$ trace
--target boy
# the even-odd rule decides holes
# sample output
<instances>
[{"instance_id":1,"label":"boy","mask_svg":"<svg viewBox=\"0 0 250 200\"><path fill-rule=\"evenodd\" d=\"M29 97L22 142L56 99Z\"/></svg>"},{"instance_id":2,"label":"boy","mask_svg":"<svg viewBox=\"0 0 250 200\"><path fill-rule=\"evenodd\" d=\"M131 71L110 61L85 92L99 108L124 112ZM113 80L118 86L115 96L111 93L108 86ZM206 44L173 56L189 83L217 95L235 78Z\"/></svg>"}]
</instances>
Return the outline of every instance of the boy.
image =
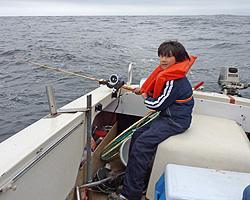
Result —
<instances>
[{"instance_id":1,"label":"boy","mask_svg":"<svg viewBox=\"0 0 250 200\"><path fill-rule=\"evenodd\" d=\"M172 135L176 135L185 132L190 126L192 115L191 115L194 103L192 88L186 76L187 73L197 57L189 56L182 44L176 41L168 41L162 43L158 49L158 53L160 64L147 79L141 88L135 88L134 91L136 94L141 95L144 100L144 104L150 109L160 111L160 115L149 123L137 130L132 137L130 146L128 163L126 169L123 187L120 194L114 194L109 195L109 200L141 200L143 187L142 186L148 166L154 155L157 149L157 145Z\"/></svg>"}]
</instances>

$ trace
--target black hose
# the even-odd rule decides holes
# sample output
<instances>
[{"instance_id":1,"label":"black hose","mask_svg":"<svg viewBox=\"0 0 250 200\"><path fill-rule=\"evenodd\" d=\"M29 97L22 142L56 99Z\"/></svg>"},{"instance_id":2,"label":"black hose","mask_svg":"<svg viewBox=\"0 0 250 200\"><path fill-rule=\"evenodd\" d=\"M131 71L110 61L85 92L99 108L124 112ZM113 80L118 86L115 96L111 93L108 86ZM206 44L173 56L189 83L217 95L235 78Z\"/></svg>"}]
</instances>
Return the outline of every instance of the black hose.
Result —
<instances>
[{"instance_id":1,"label":"black hose","mask_svg":"<svg viewBox=\"0 0 250 200\"><path fill-rule=\"evenodd\" d=\"M111 176L102 180L101 180L94 182L88 183L77 187L79 188L83 188L95 186L100 185L100 184L108 181L115 178L125 174L125 172L121 173L120 174Z\"/></svg>"}]
</instances>

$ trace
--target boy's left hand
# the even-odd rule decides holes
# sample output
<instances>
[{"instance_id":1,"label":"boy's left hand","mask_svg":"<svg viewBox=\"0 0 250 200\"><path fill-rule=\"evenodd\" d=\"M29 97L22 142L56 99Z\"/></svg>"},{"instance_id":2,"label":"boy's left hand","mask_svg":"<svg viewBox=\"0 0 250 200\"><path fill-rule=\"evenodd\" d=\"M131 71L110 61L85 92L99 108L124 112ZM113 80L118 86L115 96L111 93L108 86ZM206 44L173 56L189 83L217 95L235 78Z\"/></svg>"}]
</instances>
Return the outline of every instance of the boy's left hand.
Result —
<instances>
[{"instance_id":1,"label":"boy's left hand","mask_svg":"<svg viewBox=\"0 0 250 200\"><path fill-rule=\"evenodd\" d=\"M141 96L142 96L144 100L145 99L150 96L146 93L142 93Z\"/></svg>"}]
</instances>

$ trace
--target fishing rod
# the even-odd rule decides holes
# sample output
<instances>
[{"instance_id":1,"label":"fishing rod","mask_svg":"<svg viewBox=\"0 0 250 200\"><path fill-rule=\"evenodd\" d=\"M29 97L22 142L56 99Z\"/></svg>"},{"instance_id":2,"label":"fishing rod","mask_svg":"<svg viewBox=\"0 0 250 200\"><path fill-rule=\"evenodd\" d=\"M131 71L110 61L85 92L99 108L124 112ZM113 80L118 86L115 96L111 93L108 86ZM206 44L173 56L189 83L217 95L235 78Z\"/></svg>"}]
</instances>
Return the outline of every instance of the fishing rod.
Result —
<instances>
[{"instance_id":1,"label":"fishing rod","mask_svg":"<svg viewBox=\"0 0 250 200\"><path fill-rule=\"evenodd\" d=\"M109 79L110 80L106 80L93 78L86 76L70 72L63 70L59 70L61 69L51 67L44 65L43 65L29 61L22 59L14 57L13 58L23 62L29 63L35 65L46 68L54 70L65 73L84 78L92 80L97 81L101 84L105 84L106 85L110 88L115 88L117 91L119 88L123 88L132 91L135 89L130 87L124 85L124 81L121 80L121 76L116 74L112 74Z\"/></svg>"}]
</instances>

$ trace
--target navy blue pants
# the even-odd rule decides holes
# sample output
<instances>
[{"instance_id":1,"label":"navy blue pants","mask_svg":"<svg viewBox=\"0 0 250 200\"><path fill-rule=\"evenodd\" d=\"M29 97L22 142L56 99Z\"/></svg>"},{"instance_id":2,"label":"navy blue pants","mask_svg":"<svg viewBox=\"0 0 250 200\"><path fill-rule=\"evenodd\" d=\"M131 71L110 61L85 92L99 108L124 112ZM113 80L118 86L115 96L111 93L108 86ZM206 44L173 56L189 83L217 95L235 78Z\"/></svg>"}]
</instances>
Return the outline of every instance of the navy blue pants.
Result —
<instances>
[{"instance_id":1,"label":"navy blue pants","mask_svg":"<svg viewBox=\"0 0 250 200\"><path fill-rule=\"evenodd\" d=\"M132 137L130 146L128 163L126 168L124 181L123 184L123 188L120 193L130 200L141 200L142 194L142 186L147 170L148 166L156 152L158 144L160 143L172 135L176 135L184 132L186 129L179 126L175 123L169 118L160 116L155 119L149 123L145 125L136 131L134 133Z\"/></svg>"}]
</instances>

